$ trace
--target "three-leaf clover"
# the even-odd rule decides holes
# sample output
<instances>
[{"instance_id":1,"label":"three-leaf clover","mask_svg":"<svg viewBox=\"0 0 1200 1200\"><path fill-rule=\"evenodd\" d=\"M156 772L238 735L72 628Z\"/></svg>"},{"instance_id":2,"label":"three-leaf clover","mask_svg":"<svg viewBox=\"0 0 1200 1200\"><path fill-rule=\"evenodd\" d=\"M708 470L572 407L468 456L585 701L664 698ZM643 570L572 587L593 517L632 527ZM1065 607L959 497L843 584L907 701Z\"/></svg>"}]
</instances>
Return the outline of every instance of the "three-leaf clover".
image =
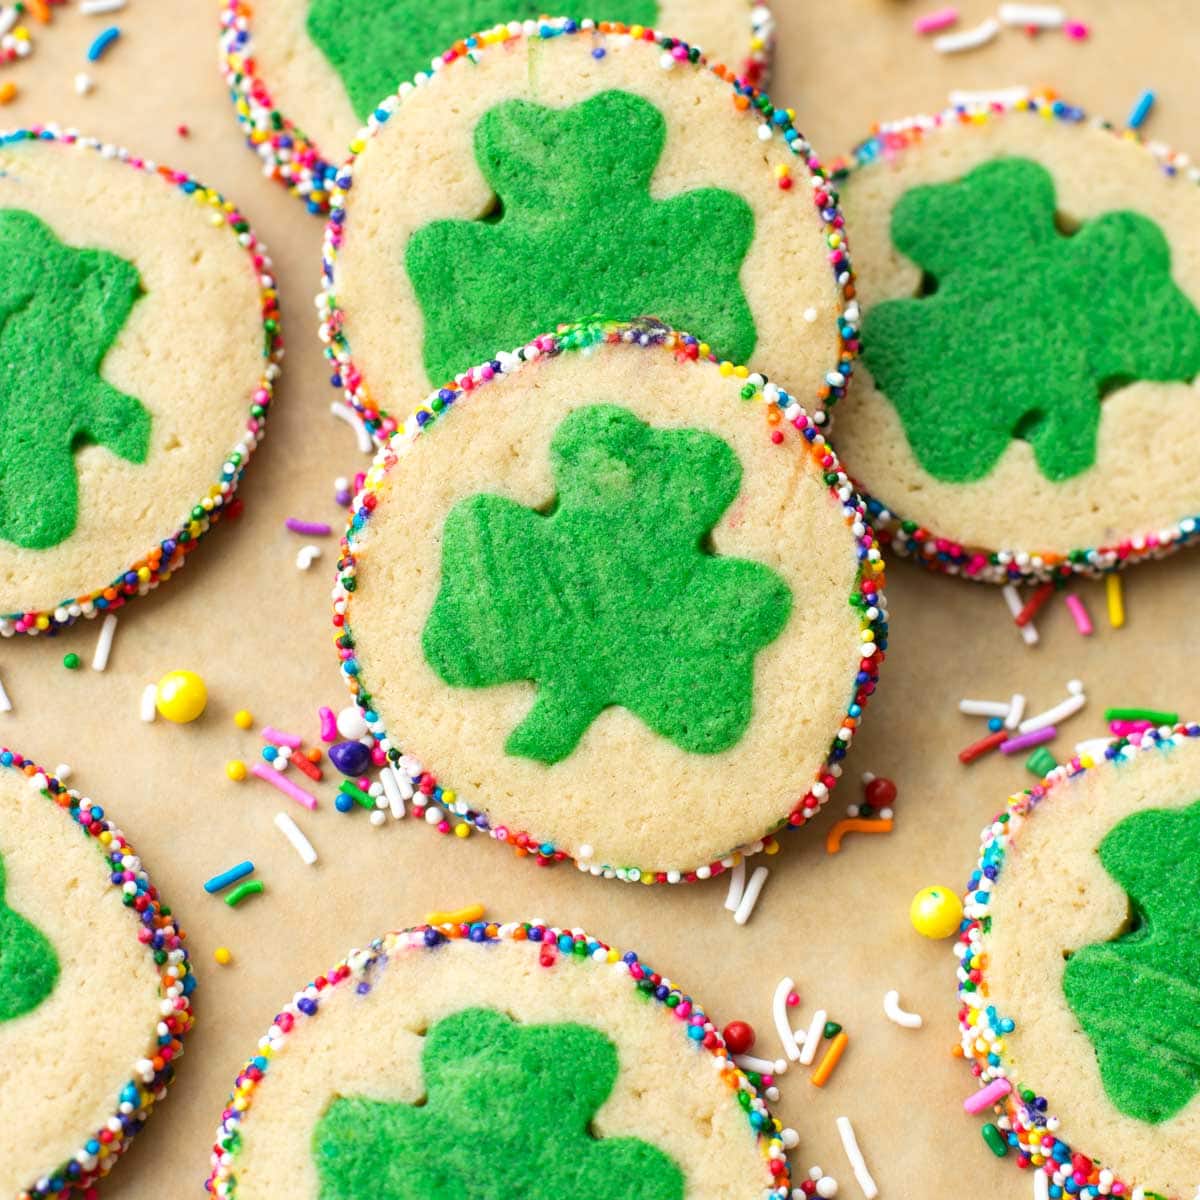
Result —
<instances>
[{"instance_id":1,"label":"three-leaf clover","mask_svg":"<svg viewBox=\"0 0 1200 1200\"><path fill-rule=\"evenodd\" d=\"M30 921L13 910L5 901L6 871L0 857L0 1023L10 1021L35 1009L50 995L58 979L60 971L59 959L51 943Z\"/></svg>"},{"instance_id":2,"label":"three-leaf clover","mask_svg":"<svg viewBox=\"0 0 1200 1200\"><path fill-rule=\"evenodd\" d=\"M537 688L534 707L506 741L506 752L552 764L569 756L596 717L608 706L620 705L688 752L713 754L737 744L752 718L754 655L778 636L791 614L792 594L782 578L764 564L710 553L706 538L740 490L742 467L729 444L711 433L693 429L655 429L616 405L592 405L572 411L558 427L549 446L558 495L550 512L537 512L503 497L480 493L456 503L444 523L441 587L422 635L426 660L450 686L478 688L514 681L533 681Z\"/></svg>"},{"instance_id":3,"label":"three-leaf clover","mask_svg":"<svg viewBox=\"0 0 1200 1200\"><path fill-rule=\"evenodd\" d=\"M684 1175L668 1154L634 1137L600 1138L589 1124L612 1090L618 1074L617 1048L601 1030L578 1024L519 1025L501 1013L482 1008L464 1010L439 1020L429 1031L421 1054L427 1096L420 1106L350 1097L334 1098L317 1125L312 1145L320 1179L320 1200L529 1200L683 1200Z\"/></svg>"},{"instance_id":4,"label":"three-leaf clover","mask_svg":"<svg viewBox=\"0 0 1200 1200\"><path fill-rule=\"evenodd\" d=\"M1063 974L1065 998L1095 1049L1106 1095L1121 1113L1149 1124L1161 1124L1182 1110L1200 1090L1200 820L1199 801L1183 809L1138 811L1111 828L1098 848L1103 867L1129 896L1132 918L1128 929L1107 943L1085 946L1069 956Z\"/></svg>"},{"instance_id":5,"label":"three-leaf clover","mask_svg":"<svg viewBox=\"0 0 1200 1200\"><path fill-rule=\"evenodd\" d=\"M497 194L498 210L475 221L439 220L416 230L409 239L404 262L424 318L424 363L434 384L559 325L590 317L615 318L654 316L678 328L699 330L720 356L743 363L756 346L756 326L738 276L754 234L754 213L742 196L712 187L660 199L651 197L651 180L667 140L664 115L646 99L623 91L607 91L566 109L554 109L517 99L488 109L475 128L475 153L481 171Z\"/></svg>"},{"instance_id":6,"label":"three-leaf clover","mask_svg":"<svg viewBox=\"0 0 1200 1200\"><path fill-rule=\"evenodd\" d=\"M77 523L78 493L75 453L83 444L98 443L129 462L142 463L148 454L151 417L141 402L111 386L100 375L101 363L142 291L135 265L110 252L66 246L45 223L28 211L0 208L0 538L25 548L46 549L70 537Z\"/></svg>"},{"instance_id":7,"label":"three-leaf clover","mask_svg":"<svg viewBox=\"0 0 1200 1200\"><path fill-rule=\"evenodd\" d=\"M1111 211L1065 231L1056 213L1054 179L1044 167L1026 158L999 158L983 164L955 182L913 188L903 195L893 211L891 231L895 247L924 270L923 297L883 301L868 310L863 327L863 358L874 379L899 414L912 450L926 471L947 483L986 478L1014 437L1030 442L1040 472L1050 481L1067 480L1094 466L1102 398L1135 381L1191 381L1200 371L1200 314L1171 278L1169 245L1156 223L1132 211Z\"/></svg>"},{"instance_id":8,"label":"three-leaf clover","mask_svg":"<svg viewBox=\"0 0 1200 1200\"><path fill-rule=\"evenodd\" d=\"M357 117L365 122L377 105L420 71L430 71L431 61L467 34L514 20L538 19L548 7L537 0L370 0L312 0L307 17L307 34L340 76ZM609 21L655 26L658 15L658 0L597 0L584 6L550 5L558 15L588 16ZM575 12L558 12L573 6Z\"/></svg>"}]
</instances>

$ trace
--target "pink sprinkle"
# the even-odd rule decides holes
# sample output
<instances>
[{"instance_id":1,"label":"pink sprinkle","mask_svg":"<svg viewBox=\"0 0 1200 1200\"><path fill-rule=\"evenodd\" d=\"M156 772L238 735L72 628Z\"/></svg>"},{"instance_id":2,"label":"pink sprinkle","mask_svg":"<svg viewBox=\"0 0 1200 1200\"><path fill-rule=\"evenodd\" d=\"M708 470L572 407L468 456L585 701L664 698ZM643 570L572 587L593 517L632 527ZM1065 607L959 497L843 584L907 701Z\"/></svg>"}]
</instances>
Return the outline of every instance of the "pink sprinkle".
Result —
<instances>
[{"instance_id":1,"label":"pink sprinkle","mask_svg":"<svg viewBox=\"0 0 1200 1200\"><path fill-rule=\"evenodd\" d=\"M1079 22L1066 22L1063 28L1067 36L1074 40L1085 40L1089 35L1090 29L1086 24Z\"/></svg>"},{"instance_id":2,"label":"pink sprinkle","mask_svg":"<svg viewBox=\"0 0 1200 1200\"><path fill-rule=\"evenodd\" d=\"M914 31L919 34L926 34L939 31L955 24L959 17L959 12L953 6L934 11L915 19L914 24Z\"/></svg>"},{"instance_id":3,"label":"pink sprinkle","mask_svg":"<svg viewBox=\"0 0 1200 1200\"><path fill-rule=\"evenodd\" d=\"M279 771L259 761L251 769L251 773L261 780L269 783L308 810L312 811L317 808L317 799L308 792L294 784L283 776Z\"/></svg>"},{"instance_id":4,"label":"pink sprinkle","mask_svg":"<svg viewBox=\"0 0 1200 1200\"><path fill-rule=\"evenodd\" d=\"M1091 620L1083 601L1076 594L1068 594L1064 596L1066 604L1070 611L1078 632L1083 636L1089 636L1094 632Z\"/></svg>"},{"instance_id":5,"label":"pink sprinkle","mask_svg":"<svg viewBox=\"0 0 1200 1200\"><path fill-rule=\"evenodd\" d=\"M327 743L332 743L338 740L338 733L335 713L328 707L321 707L318 712L320 723L320 738Z\"/></svg>"},{"instance_id":6,"label":"pink sprinkle","mask_svg":"<svg viewBox=\"0 0 1200 1200\"><path fill-rule=\"evenodd\" d=\"M299 749L302 744L302 738L268 726L262 729L261 735L264 740L277 746L285 746L291 749Z\"/></svg>"},{"instance_id":7,"label":"pink sprinkle","mask_svg":"<svg viewBox=\"0 0 1200 1200\"><path fill-rule=\"evenodd\" d=\"M999 750L1006 755L1022 751L1052 740L1057 736L1057 728L1052 725L1018 735L999 744Z\"/></svg>"},{"instance_id":8,"label":"pink sprinkle","mask_svg":"<svg viewBox=\"0 0 1200 1200\"><path fill-rule=\"evenodd\" d=\"M794 991L792 991L787 994L786 1001L787 1006L796 1007L800 1002L800 996Z\"/></svg>"},{"instance_id":9,"label":"pink sprinkle","mask_svg":"<svg viewBox=\"0 0 1200 1200\"><path fill-rule=\"evenodd\" d=\"M1117 719L1110 722L1109 727L1112 734L1119 737L1128 737L1134 734L1140 734L1154 727L1152 722L1144 720L1133 721Z\"/></svg>"},{"instance_id":10,"label":"pink sprinkle","mask_svg":"<svg viewBox=\"0 0 1200 1200\"><path fill-rule=\"evenodd\" d=\"M964 1110L970 1114L977 1114L992 1106L998 1101L1012 1092L1012 1083L1006 1078L999 1078L987 1086L967 1097L963 1103Z\"/></svg>"},{"instance_id":11,"label":"pink sprinkle","mask_svg":"<svg viewBox=\"0 0 1200 1200\"><path fill-rule=\"evenodd\" d=\"M290 531L307 536L329 536L332 532L331 526L325 523L305 521L294 517L290 517L285 520L285 525Z\"/></svg>"}]
</instances>

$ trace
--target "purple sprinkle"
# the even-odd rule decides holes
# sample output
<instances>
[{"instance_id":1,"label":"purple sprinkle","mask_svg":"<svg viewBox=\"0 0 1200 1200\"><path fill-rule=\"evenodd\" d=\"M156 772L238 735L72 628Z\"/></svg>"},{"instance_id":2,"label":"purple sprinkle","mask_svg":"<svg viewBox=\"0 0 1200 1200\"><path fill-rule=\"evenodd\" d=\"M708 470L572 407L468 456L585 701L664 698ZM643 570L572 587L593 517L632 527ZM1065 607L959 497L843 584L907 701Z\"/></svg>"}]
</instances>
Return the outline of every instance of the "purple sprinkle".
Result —
<instances>
[{"instance_id":1,"label":"purple sprinkle","mask_svg":"<svg viewBox=\"0 0 1200 1200\"><path fill-rule=\"evenodd\" d=\"M304 521L298 518L290 517L285 520L286 528L295 533L307 536L329 536L332 532L331 526L325 523Z\"/></svg>"},{"instance_id":2,"label":"purple sprinkle","mask_svg":"<svg viewBox=\"0 0 1200 1200\"><path fill-rule=\"evenodd\" d=\"M998 749L1005 754L1016 753L1052 740L1057 736L1057 730L1055 726L1049 726L1016 736L1001 743Z\"/></svg>"}]
</instances>

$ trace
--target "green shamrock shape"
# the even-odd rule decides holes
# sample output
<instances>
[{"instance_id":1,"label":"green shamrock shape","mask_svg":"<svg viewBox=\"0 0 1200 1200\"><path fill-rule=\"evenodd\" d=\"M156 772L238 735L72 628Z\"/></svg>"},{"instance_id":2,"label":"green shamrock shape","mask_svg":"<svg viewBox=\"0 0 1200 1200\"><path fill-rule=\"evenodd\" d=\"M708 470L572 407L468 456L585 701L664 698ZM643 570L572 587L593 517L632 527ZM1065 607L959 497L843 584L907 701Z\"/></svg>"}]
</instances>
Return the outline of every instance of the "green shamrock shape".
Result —
<instances>
[{"instance_id":1,"label":"green shamrock shape","mask_svg":"<svg viewBox=\"0 0 1200 1200\"><path fill-rule=\"evenodd\" d=\"M101 363L142 290L135 265L107 251L68 247L37 216L19 209L0 209L0 538L31 550L56 546L72 534L77 522L78 484L73 455L84 443L99 443L129 462L144 463L149 447L150 415L138 400L117 390L100 377Z\"/></svg>"},{"instance_id":2,"label":"green shamrock shape","mask_svg":"<svg viewBox=\"0 0 1200 1200\"><path fill-rule=\"evenodd\" d=\"M613 319L654 316L678 328L700 330L721 357L746 362L756 343L756 326L738 276L754 234L754 214L741 195L714 188L697 189L661 200L650 197L651 178L666 144L666 122L660 111L640 96L609 90L563 110L517 100L501 103L482 115L473 135L479 168L497 195L498 211L475 221L438 220L413 232L406 249L406 268L424 316L424 363L431 383L437 383L562 324L593 316Z\"/></svg>"},{"instance_id":3,"label":"green shamrock shape","mask_svg":"<svg viewBox=\"0 0 1200 1200\"><path fill-rule=\"evenodd\" d=\"M1069 957L1064 970L1063 987L1069 1005L1095 1049L1105 1092L1120 1113L1155 1126L1177 1114L1200 1090L1200 848L1200 805L1199 801L1183 809L1139 811L1123 819L1106 834L1099 847L1101 864L1130 897L1132 919L1128 929L1107 943L1084 946Z\"/></svg>"},{"instance_id":4,"label":"green shamrock shape","mask_svg":"<svg viewBox=\"0 0 1200 1200\"><path fill-rule=\"evenodd\" d=\"M1054 482L1070 479L1094 465L1102 398L1136 380L1189 382L1200 372L1200 315L1170 276L1170 248L1158 225L1133 211L1110 211L1065 234L1057 228L1054 181L1044 167L1024 158L1000 158L979 166L956 182L912 188L895 205L891 229L894 246L926 272L922 297L884 301L868 310L863 327L864 364L901 417L911 448L925 470L946 483L984 479L1015 437L1029 441L1042 476Z\"/></svg>"},{"instance_id":5,"label":"green shamrock shape","mask_svg":"<svg viewBox=\"0 0 1200 1200\"><path fill-rule=\"evenodd\" d=\"M692 429L655 430L622 407L596 404L573 411L558 427L549 448L558 494L552 509L543 514L496 495L479 494L457 502L444 522L441 587L423 633L423 652L434 671L450 686L477 688L526 679L538 686L534 707L506 741L506 753L554 764L570 755L596 717L609 705L620 705L687 752L715 754L736 744L752 719L754 655L778 636L789 618L793 598L785 582L764 564L712 554L705 539L740 490L742 468L730 446L714 434Z\"/></svg>"},{"instance_id":6,"label":"green shamrock shape","mask_svg":"<svg viewBox=\"0 0 1200 1200\"><path fill-rule=\"evenodd\" d=\"M369 0L312 0L307 17L307 34L341 78L357 117L364 123L377 105L420 71L430 71L431 61L467 34L515 20L536 19L545 13L548 5L529 0ZM658 16L658 0L600 0L568 14L559 11L564 5L551 5L557 15L593 16L604 20L653 26Z\"/></svg>"},{"instance_id":7,"label":"green shamrock shape","mask_svg":"<svg viewBox=\"0 0 1200 1200\"><path fill-rule=\"evenodd\" d=\"M313 1148L320 1179L320 1200L528 1200L683 1200L684 1175L673 1159L652 1145L634 1137L601 1138L590 1129L591 1118L610 1095L618 1075L618 1054L613 1042L596 1028L570 1023L520 1026L499 1012L477 1007L443 1018L429 1029L421 1056L428 1099L415 1105L342 1097L332 1100L315 1129Z\"/></svg>"},{"instance_id":8,"label":"green shamrock shape","mask_svg":"<svg viewBox=\"0 0 1200 1200\"><path fill-rule=\"evenodd\" d=\"M10 1021L35 1009L51 994L60 974L59 960L51 943L32 923L9 907L4 901L6 874L2 858L0 858L0 1023Z\"/></svg>"}]
</instances>

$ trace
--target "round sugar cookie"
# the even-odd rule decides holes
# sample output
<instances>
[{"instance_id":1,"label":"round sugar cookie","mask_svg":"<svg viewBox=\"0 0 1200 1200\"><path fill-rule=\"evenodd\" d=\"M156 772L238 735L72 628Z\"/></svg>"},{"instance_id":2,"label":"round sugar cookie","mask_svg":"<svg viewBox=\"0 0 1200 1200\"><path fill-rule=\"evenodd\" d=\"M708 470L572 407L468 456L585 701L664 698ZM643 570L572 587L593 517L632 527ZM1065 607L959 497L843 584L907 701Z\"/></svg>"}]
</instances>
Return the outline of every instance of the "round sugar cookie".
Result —
<instances>
[{"instance_id":1,"label":"round sugar cookie","mask_svg":"<svg viewBox=\"0 0 1200 1200\"><path fill-rule=\"evenodd\" d=\"M468 823L538 859L572 858L593 874L649 883L709 878L783 826L803 826L830 796L887 646L882 563L861 506L830 448L796 400L761 375L703 358L695 338L646 323L575 326L495 358L430 396L377 457L354 508L338 569L334 620L342 670L372 732L431 824Z\"/></svg>"},{"instance_id":2,"label":"round sugar cookie","mask_svg":"<svg viewBox=\"0 0 1200 1200\"><path fill-rule=\"evenodd\" d=\"M1044 1195L1115 1196L1192 1200L1200 1186L1200 965L1197 896L1200 892L1200 724L1166 725L1111 744L1093 765L1091 756L1057 768L1038 787L1010 798L1006 811L985 831L982 853L967 892L958 954L962 1050L982 1089L967 1101L968 1110L996 1106L994 1120L1020 1165L1050 1176Z\"/></svg>"},{"instance_id":3,"label":"round sugar cookie","mask_svg":"<svg viewBox=\"0 0 1200 1200\"><path fill-rule=\"evenodd\" d=\"M122 606L177 573L201 536L224 515L264 426L281 349L271 262L232 204L187 176L76 133L40 128L0 135L0 610L0 634L39 633Z\"/></svg>"},{"instance_id":4,"label":"round sugar cookie","mask_svg":"<svg viewBox=\"0 0 1200 1200\"><path fill-rule=\"evenodd\" d=\"M358 1200L369 1195L384 1200L558 1200L787 1200L790 1188L782 1131L749 1078L734 1065L716 1023L694 999L631 952L622 953L578 930L547 928L544 923L423 926L385 935L300 991L278 1016L239 1076L215 1140L208 1191L239 1200Z\"/></svg>"},{"instance_id":5,"label":"round sugar cookie","mask_svg":"<svg viewBox=\"0 0 1200 1200\"><path fill-rule=\"evenodd\" d=\"M654 33L597 32L559 19L530 34L495 30L472 49L456 48L422 86L403 85L338 174L326 236L321 329L336 386L382 440L419 397L486 359L496 348L519 345L566 322L650 316L706 339L720 359L755 363L807 402L818 425L843 392L852 364L855 332L842 317L853 283L836 195L788 111L720 69L708 66L685 44Z\"/></svg>"},{"instance_id":6,"label":"round sugar cookie","mask_svg":"<svg viewBox=\"0 0 1200 1200\"><path fill-rule=\"evenodd\" d=\"M77 1194L94 1195L89 1186L109 1173L165 1094L193 1018L189 999L194 981L180 930L149 880L136 851L98 805L13 751L2 749L0 759L0 1195L25 1200L43 1200Z\"/></svg>"},{"instance_id":7,"label":"round sugar cookie","mask_svg":"<svg viewBox=\"0 0 1200 1200\"><path fill-rule=\"evenodd\" d=\"M530 0L442 0L432 5L423 0L362 0L350 7L338 0L275 0L255 6L245 0L225 0L221 25L221 67L248 145L259 154L266 174L284 184L315 213L328 212L330 182L356 134L400 84L439 66L443 54L475 31L514 21L524 28L535 29L543 8ZM598 0L585 8L589 17L673 32L702 48L709 61L723 63L755 86L765 82L775 28L769 6L760 0Z\"/></svg>"},{"instance_id":8,"label":"round sugar cookie","mask_svg":"<svg viewBox=\"0 0 1200 1200\"><path fill-rule=\"evenodd\" d=\"M851 394L841 406L834 440L852 476L867 496L883 539L933 568L989 581L1101 572L1172 549L1193 536L1200 507L1200 478L1193 467L1200 449L1200 195L1197 172L1157 146L1153 150L1063 104L1029 100L1012 109L945 113L886 126L856 151L857 164L842 183L846 219L856 247L863 356Z\"/></svg>"}]
</instances>

